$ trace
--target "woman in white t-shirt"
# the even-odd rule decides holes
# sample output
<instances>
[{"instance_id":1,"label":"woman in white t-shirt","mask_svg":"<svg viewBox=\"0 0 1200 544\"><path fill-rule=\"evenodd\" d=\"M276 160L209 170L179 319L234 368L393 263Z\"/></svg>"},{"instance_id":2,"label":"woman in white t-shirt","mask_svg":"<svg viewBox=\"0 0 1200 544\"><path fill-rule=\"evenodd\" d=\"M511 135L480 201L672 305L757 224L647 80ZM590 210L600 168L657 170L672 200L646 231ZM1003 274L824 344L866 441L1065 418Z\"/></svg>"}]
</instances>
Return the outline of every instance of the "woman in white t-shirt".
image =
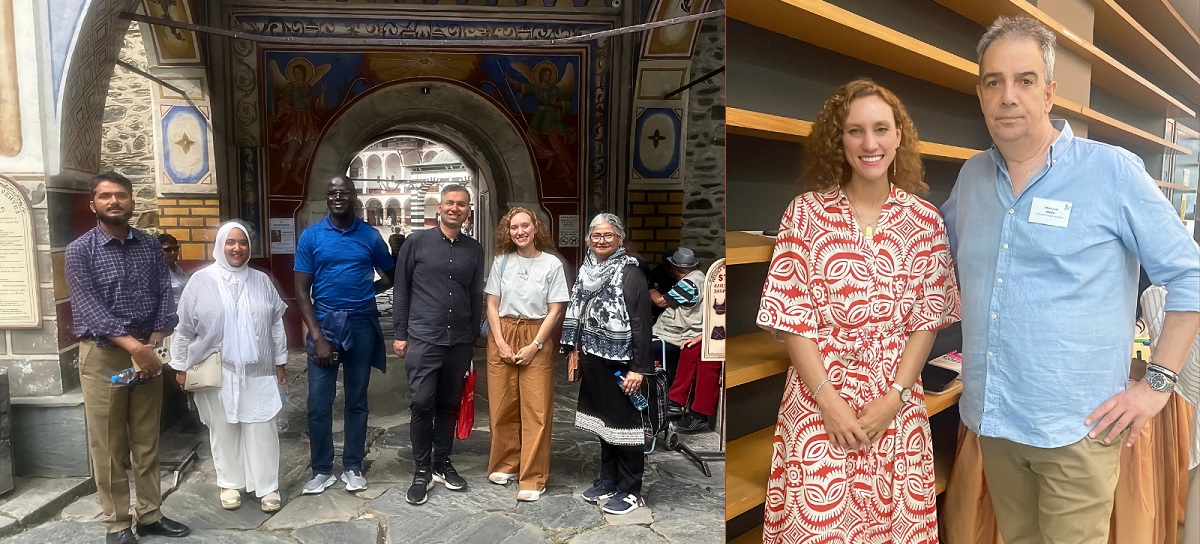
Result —
<instances>
[{"instance_id":1,"label":"woman in white t-shirt","mask_svg":"<svg viewBox=\"0 0 1200 544\"><path fill-rule=\"evenodd\" d=\"M489 481L501 485L519 479L519 501L536 501L544 490L548 478L553 412L553 350L545 347L570 298L561 261L554 255L544 251L552 248L550 234L536 214L526 208L514 207L502 218L497 229L496 253L486 284L487 317L490 330L487 349L490 426L492 439L489 463Z\"/></svg>"}]
</instances>

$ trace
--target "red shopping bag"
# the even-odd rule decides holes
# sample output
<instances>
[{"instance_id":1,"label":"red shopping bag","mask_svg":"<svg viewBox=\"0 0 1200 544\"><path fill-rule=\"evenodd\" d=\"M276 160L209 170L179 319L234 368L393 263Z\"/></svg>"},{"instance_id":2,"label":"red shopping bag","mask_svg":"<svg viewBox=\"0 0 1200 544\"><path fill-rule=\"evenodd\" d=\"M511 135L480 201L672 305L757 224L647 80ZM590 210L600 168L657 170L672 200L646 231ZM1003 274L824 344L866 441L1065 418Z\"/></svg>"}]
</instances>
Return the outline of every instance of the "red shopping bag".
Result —
<instances>
[{"instance_id":1,"label":"red shopping bag","mask_svg":"<svg viewBox=\"0 0 1200 544\"><path fill-rule=\"evenodd\" d=\"M475 369L471 369L468 373L465 382L463 390L463 394L460 405L456 429L456 437L461 440L468 439L474 423L474 393L476 377Z\"/></svg>"}]
</instances>

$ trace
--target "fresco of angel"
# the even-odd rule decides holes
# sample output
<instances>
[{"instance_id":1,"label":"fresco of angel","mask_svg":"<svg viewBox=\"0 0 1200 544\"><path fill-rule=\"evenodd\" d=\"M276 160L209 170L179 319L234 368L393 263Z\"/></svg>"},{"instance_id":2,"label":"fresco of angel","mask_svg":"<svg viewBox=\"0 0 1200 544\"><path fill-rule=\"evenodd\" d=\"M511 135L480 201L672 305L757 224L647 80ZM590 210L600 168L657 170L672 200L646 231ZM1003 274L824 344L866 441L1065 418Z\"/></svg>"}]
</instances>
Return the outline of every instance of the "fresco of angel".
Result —
<instances>
[{"instance_id":1,"label":"fresco of angel","mask_svg":"<svg viewBox=\"0 0 1200 544\"><path fill-rule=\"evenodd\" d=\"M576 86L576 77L574 63L568 63L561 78L557 66L544 60L531 67L521 62L513 62L510 66L525 77L527 82L523 83L504 74L505 78L518 95L533 97L536 101L537 107L526 131L531 142L537 159L544 162L555 178L568 183L573 187L576 182L577 174L575 155L572 145L576 138L575 131L565 123L565 118L570 109Z\"/></svg>"},{"instance_id":2,"label":"fresco of angel","mask_svg":"<svg viewBox=\"0 0 1200 544\"><path fill-rule=\"evenodd\" d=\"M274 59L269 62L269 70L275 95L274 110L271 118L274 128L271 140L284 148L284 155L281 163L282 173L273 183L273 190L277 191L293 182L303 186L304 180L300 177L314 148L321 130L321 119L325 113L324 108L326 85L322 83L319 92L314 86L331 70L332 64L315 66L305 58L293 58L286 66L286 76Z\"/></svg>"}]
</instances>

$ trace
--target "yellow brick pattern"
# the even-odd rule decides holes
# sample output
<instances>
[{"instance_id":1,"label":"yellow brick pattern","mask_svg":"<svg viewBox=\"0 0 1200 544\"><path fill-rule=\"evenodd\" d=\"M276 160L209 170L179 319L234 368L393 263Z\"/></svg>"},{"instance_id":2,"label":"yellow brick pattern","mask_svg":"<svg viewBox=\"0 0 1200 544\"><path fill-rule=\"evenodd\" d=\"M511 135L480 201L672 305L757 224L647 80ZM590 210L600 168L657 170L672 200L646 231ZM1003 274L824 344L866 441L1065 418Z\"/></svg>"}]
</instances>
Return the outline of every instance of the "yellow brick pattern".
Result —
<instances>
[{"instance_id":1,"label":"yellow brick pattern","mask_svg":"<svg viewBox=\"0 0 1200 544\"><path fill-rule=\"evenodd\" d=\"M635 190L628 193L628 213L626 223L627 234L643 257L653 266L662 261L663 254L667 249L679 246L682 218L682 208L683 196L682 191L660 190Z\"/></svg>"},{"instance_id":2,"label":"yellow brick pattern","mask_svg":"<svg viewBox=\"0 0 1200 544\"><path fill-rule=\"evenodd\" d=\"M214 198L185 198L181 199L158 198L160 230L176 237L181 244L181 260L198 261L210 260L213 244L220 222L220 214L219 201Z\"/></svg>"}]
</instances>

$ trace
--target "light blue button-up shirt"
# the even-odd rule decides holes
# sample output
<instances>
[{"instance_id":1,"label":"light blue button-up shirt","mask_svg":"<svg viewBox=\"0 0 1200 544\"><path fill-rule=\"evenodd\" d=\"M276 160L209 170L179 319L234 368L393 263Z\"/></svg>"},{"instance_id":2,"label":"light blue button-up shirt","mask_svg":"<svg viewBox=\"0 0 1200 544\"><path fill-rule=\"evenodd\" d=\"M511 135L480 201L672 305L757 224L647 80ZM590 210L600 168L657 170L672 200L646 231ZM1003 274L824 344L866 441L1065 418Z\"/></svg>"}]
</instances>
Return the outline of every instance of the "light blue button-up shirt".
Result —
<instances>
[{"instance_id":1,"label":"light blue button-up shirt","mask_svg":"<svg viewBox=\"0 0 1200 544\"><path fill-rule=\"evenodd\" d=\"M1099 405L1125 388L1131 354L1139 260L1154 284L1167 287L1167 311L1200 311L1200 253L1171 205L1146 172L1141 159L1124 149L1074 136L1066 121L1052 120L1061 133L1050 147L1048 164L1039 171L1019 196L1015 196L1004 159L994 147L967 160L942 211L959 271L962 305L964 391L960 404L961 419L976 433L1038 447L1058 447L1078 442L1090 430L1083 421Z\"/></svg>"}]
</instances>

